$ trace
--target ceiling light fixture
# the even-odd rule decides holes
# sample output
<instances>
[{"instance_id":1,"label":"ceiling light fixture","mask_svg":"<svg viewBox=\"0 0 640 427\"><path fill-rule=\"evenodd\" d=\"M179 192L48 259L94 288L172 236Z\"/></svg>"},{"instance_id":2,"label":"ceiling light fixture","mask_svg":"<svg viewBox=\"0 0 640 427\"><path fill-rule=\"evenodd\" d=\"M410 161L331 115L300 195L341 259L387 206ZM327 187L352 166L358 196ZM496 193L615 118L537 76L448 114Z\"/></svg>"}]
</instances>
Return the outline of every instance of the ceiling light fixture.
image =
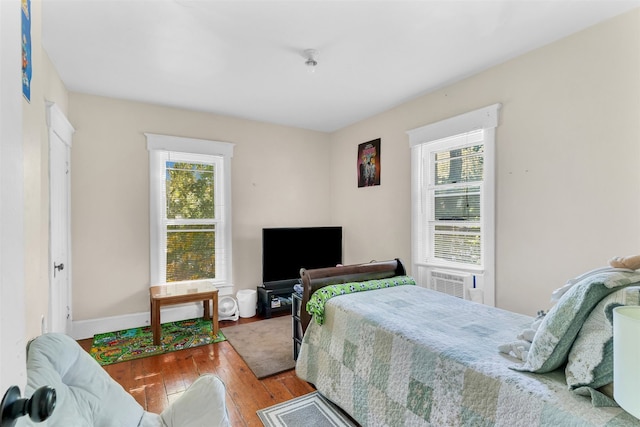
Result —
<instances>
[{"instance_id":1,"label":"ceiling light fixture","mask_svg":"<svg viewBox=\"0 0 640 427\"><path fill-rule=\"evenodd\" d=\"M318 56L318 51L314 49L306 49L303 53L305 58L306 58L305 64L308 68L308 71L312 73L315 71L315 67L316 67L318 63L316 59L317 54Z\"/></svg>"}]
</instances>

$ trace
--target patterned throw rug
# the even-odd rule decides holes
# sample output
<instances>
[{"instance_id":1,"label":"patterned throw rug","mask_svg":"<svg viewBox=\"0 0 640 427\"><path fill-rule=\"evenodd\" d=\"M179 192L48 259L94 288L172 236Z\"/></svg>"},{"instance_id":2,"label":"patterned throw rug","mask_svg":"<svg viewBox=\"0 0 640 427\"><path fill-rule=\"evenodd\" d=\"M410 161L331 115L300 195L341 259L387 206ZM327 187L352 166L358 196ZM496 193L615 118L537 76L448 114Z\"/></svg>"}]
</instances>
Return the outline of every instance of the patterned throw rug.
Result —
<instances>
[{"instance_id":1,"label":"patterned throw rug","mask_svg":"<svg viewBox=\"0 0 640 427\"><path fill-rule=\"evenodd\" d=\"M217 336L213 336L211 328L212 324L210 320L199 318L162 324L161 345L157 346L153 344L151 326L141 327L95 335L90 354L103 366L115 363L190 348L227 340L220 330Z\"/></svg>"},{"instance_id":2,"label":"patterned throw rug","mask_svg":"<svg viewBox=\"0 0 640 427\"><path fill-rule=\"evenodd\" d=\"M339 408L316 392L311 393L258 411L256 411L264 426L269 427L296 427L303 426L326 427L357 427L358 425L349 419Z\"/></svg>"}]
</instances>

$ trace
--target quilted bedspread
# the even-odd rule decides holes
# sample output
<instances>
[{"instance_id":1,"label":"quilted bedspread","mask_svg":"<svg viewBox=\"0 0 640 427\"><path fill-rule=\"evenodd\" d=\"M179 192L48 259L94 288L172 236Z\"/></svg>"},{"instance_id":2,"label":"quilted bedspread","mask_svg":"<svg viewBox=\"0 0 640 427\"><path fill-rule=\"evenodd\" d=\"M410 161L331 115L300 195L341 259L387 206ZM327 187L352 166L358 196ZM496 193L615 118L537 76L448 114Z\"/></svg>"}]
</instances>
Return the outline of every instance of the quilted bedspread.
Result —
<instances>
[{"instance_id":1,"label":"quilted bedspread","mask_svg":"<svg viewBox=\"0 0 640 427\"><path fill-rule=\"evenodd\" d=\"M545 374L520 372L509 369L518 361L498 352L497 346L508 341L532 323L533 318L467 301L415 286L400 286L334 297L325 304L325 325L311 321L304 337L296 368L298 376L315 385L322 394L337 404L363 426L608 426L640 426L640 421L617 407L597 408L592 406L590 398L569 391L562 369Z\"/></svg>"}]
</instances>

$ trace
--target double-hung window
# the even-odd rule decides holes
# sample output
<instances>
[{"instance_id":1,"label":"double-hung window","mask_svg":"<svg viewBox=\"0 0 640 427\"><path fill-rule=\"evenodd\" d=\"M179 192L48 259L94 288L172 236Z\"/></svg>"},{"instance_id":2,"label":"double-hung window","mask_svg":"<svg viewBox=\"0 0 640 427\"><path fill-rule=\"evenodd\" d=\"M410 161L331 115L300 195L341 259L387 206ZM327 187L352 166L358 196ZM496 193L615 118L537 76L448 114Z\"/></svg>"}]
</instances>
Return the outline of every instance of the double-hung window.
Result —
<instances>
[{"instance_id":1,"label":"double-hung window","mask_svg":"<svg viewBox=\"0 0 640 427\"><path fill-rule=\"evenodd\" d=\"M423 156L424 169L429 171L425 176L424 190L429 207L425 220L428 247L423 254L425 263L438 263L452 267L483 266L483 252L482 239L483 225L482 198L484 191L484 134L483 129L440 140L428 145Z\"/></svg>"},{"instance_id":2,"label":"double-hung window","mask_svg":"<svg viewBox=\"0 0 640 427\"><path fill-rule=\"evenodd\" d=\"M443 270L472 275L474 286L482 287L484 303L494 305L494 254L495 250L494 225L494 160L495 130L500 105L488 107L409 131L412 154L412 263L413 273L424 286L429 287L430 271Z\"/></svg>"},{"instance_id":3,"label":"double-hung window","mask_svg":"<svg viewBox=\"0 0 640 427\"><path fill-rule=\"evenodd\" d=\"M146 134L150 163L150 270L151 284L198 280L210 280L219 287L231 286L230 158L233 152L233 144L151 134Z\"/></svg>"}]
</instances>

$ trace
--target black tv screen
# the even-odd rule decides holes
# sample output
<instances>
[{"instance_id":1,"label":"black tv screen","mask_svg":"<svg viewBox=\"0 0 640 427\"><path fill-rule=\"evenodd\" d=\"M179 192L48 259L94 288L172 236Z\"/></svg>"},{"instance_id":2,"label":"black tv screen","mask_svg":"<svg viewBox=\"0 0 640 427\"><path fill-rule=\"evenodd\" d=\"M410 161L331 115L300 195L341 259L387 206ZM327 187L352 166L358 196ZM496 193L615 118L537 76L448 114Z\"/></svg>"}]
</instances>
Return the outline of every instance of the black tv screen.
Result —
<instances>
[{"instance_id":1,"label":"black tv screen","mask_svg":"<svg viewBox=\"0 0 640 427\"><path fill-rule=\"evenodd\" d=\"M283 280L298 279L300 268L312 269L317 268L332 267L342 263L342 227L336 226L326 227L274 228L264 228L262 236L263 278L263 283Z\"/></svg>"}]
</instances>

